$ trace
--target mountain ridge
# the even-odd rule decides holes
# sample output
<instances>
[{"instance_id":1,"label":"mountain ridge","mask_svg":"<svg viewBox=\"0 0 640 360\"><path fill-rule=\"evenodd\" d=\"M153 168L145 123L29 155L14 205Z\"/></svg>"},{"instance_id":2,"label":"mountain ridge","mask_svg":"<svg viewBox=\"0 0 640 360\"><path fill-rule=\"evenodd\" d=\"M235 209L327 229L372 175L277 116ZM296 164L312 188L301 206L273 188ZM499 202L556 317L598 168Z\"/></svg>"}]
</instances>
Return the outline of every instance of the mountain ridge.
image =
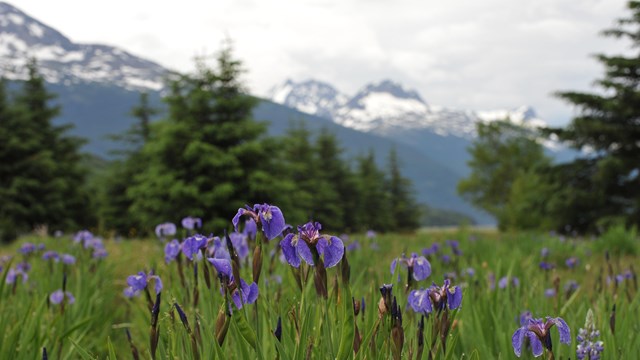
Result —
<instances>
[{"instance_id":1,"label":"mountain ridge","mask_svg":"<svg viewBox=\"0 0 640 360\"><path fill-rule=\"evenodd\" d=\"M150 90L157 91L163 88L165 78L173 72L152 61L141 58L119 48L100 44L83 44L75 43L55 29L37 20L6 2L0 2L0 75L11 80L23 80L27 77L26 62L31 58L36 59L42 76L50 83L74 84L85 82L109 83L130 90Z\"/></svg>"},{"instance_id":2,"label":"mountain ridge","mask_svg":"<svg viewBox=\"0 0 640 360\"><path fill-rule=\"evenodd\" d=\"M538 117L534 109L529 106L521 106L506 110L473 111L469 110L457 110L428 104L417 91L405 88L400 84L388 79L366 84L353 96L346 95L327 82L310 79L299 82L287 79L284 85L276 85L268 93L268 99L310 114L326 117L344 126L367 132L383 133L390 128L419 129L427 129L440 136L452 136L470 139L475 138L476 123L508 119L518 125L531 128L538 128L546 126L546 122ZM335 101L336 96L328 97L324 94L340 94L341 99L348 98L348 101ZM321 84L323 93L313 91ZM324 103L337 104L329 108L323 107Z\"/></svg>"}]
</instances>

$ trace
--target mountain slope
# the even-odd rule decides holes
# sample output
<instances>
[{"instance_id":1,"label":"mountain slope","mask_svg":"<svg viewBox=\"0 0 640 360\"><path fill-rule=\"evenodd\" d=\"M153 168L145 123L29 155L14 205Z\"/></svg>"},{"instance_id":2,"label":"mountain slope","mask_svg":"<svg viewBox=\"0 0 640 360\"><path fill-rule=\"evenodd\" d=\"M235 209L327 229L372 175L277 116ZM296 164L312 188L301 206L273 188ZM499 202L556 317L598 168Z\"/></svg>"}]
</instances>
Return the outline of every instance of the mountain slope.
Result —
<instances>
[{"instance_id":1,"label":"mountain slope","mask_svg":"<svg viewBox=\"0 0 640 360\"><path fill-rule=\"evenodd\" d=\"M56 30L40 22L7 3L0 2L0 75L13 80L26 78L25 63L31 58L37 59L40 71L47 82L66 85L90 82L115 85L130 90L160 90L163 86L163 81L169 71L156 63L135 56L123 50L110 46L94 44L76 44Z\"/></svg>"}]
</instances>

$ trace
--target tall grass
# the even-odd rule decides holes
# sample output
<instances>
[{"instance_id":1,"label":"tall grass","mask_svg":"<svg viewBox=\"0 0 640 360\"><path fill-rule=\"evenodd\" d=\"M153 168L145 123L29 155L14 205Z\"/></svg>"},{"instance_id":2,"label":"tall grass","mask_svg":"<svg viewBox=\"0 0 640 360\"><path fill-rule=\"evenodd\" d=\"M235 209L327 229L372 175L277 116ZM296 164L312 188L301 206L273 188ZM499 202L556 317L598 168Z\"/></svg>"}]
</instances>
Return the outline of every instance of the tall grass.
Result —
<instances>
[{"instance_id":1,"label":"tall grass","mask_svg":"<svg viewBox=\"0 0 640 360\"><path fill-rule=\"evenodd\" d=\"M518 327L520 314L528 310L536 317L562 317L571 327L572 345L560 344L557 331L551 330L556 359L575 358L577 331L583 325L587 310L592 309L608 358L631 358L640 353L637 320L640 316L640 299L634 267L638 257L629 252L604 254L598 240L565 238L541 234L497 234L466 229L460 232L379 235L370 239L362 234L351 234L345 245L358 241L359 247L346 253L350 269L350 281L343 281L344 265L327 269L328 298L319 297L314 287L314 268L303 263L300 269L302 288L298 285L294 268L280 261L278 240L265 243L258 301L238 309L222 296L216 270L205 259L191 262L182 257L183 285L176 262L165 263L162 243L157 240L105 242L109 257L97 261L82 245L65 238L27 239L1 252L15 256L3 265L2 278L6 277L8 269L25 260L31 264L28 282L12 284L0 283L0 325L5 331L0 340L0 358L40 358L44 346L52 358L131 358L134 350L143 359L152 357L151 307L157 298L150 285L151 303L144 294L130 299L123 296L127 276L142 271L154 271L163 281L156 332L158 336L156 358L295 359L355 358L362 359L386 359L398 354L403 358L415 358L418 352L418 325L421 317L407 305L406 270L390 274L390 261L403 254L418 253L436 243L440 244L439 252L428 256L433 272L427 279L413 284L412 289L426 288L434 282L441 286L445 276L463 290L462 306L448 314L451 328L444 341L436 336L437 315L433 312L425 321L423 358L456 359L515 358L510 338ZM403 348L398 349L397 336L388 310L381 315L379 286L394 283L393 292L402 315ZM47 249L70 253L78 259L75 266L42 260L42 251L25 258L16 251L25 242L43 243ZM64 312L48 300L50 294L62 286L63 273L67 274L67 288L75 297L75 304L66 304ZM240 277L250 282L252 271L251 255L241 263ZM462 255L455 255L446 242L449 238L459 240ZM499 280L504 277L519 279L517 287L510 279L508 287L501 288ZM217 336L226 319L229 326L223 341ZM543 260L556 266L553 270L542 270L539 265ZM565 262L570 257L578 258L577 265L571 269ZM279 318L282 326L280 341L274 333ZM575 291L564 290L571 280L579 285ZM176 304L185 312L187 322L182 323ZM616 309L614 329L609 326L614 304ZM360 310L356 316L353 310L353 300L357 300ZM546 297L546 289L554 289L556 296ZM547 247L549 254L544 260L540 252ZM358 353L354 352L354 340L359 343ZM523 351L523 357L532 358L532 353Z\"/></svg>"}]
</instances>

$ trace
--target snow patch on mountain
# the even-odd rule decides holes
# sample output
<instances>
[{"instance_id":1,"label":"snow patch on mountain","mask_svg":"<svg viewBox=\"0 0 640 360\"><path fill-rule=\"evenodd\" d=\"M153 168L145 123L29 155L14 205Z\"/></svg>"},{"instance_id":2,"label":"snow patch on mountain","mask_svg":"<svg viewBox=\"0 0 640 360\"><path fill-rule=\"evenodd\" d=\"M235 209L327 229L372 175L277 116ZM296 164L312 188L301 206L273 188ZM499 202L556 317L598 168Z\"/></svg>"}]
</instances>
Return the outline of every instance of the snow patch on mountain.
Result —
<instances>
[{"instance_id":1,"label":"snow patch on mountain","mask_svg":"<svg viewBox=\"0 0 640 360\"><path fill-rule=\"evenodd\" d=\"M408 89L393 81L385 80L367 85L350 98L340 92L327 83L311 80L298 83L288 79L284 84L274 87L268 96L271 100L307 113L328 118L341 125L365 132L375 132L383 135L388 132L397 132L397 130L426 129L440 136L451 136L472 139L476 137L476 123L503 120L509 120L515 124L533 129L547 126L546 122L538 117L531 107L523 106L510 110L475 111L450 109L440 106L428 105L416 91Z\"/></svg>"},{"instance_id":2,"label":"snow patch on mountain","mask_svg":"<svg viewBox=\"0 0 640 360\"><path fill-rule=\"evenodd\" d=\"M47 82L67 84L85 82L94 82L111 84L133 90L161 90L164 86L164 81L169 71L156 63L132 55L120 49L104 45L74 43L56 30L38 21L7 3L0 2L0 76L13 80L27 79L28 73L26 66L28 59L35 58L40 72Z\"/></svg>"},{"instance_id":3,"label":"snow patch on mountain","mask_svg":"<svg viewBox=\"0 0 640 360\"><path fill-rule=\"evenodd\" d=\"M283 84L273 87L268 93L268 97L273 101L301 111L307 113L330 119L334 117L336 113L347 101L348 97L338 91L332 86L326 83L314 80L308 80L297 83L287 79Z\"/></svg>"}]
</instances>

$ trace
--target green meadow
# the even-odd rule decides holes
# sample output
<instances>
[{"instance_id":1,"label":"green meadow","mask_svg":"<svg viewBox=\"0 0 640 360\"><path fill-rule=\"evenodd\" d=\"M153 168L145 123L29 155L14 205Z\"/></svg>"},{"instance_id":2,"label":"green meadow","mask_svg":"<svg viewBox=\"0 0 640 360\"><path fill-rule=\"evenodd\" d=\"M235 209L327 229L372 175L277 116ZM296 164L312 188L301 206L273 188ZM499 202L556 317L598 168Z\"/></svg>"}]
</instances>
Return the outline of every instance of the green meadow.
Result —
<instances>
[{"instance_id":1,"label":"green meadow","mask_svg":"<svg viewBox=\"0 0 640 360\"><path fill-rule=\"evenodd\" d=\"M298 270L281 260L280 237L263 244L257 300L238 309L229 296L223 296L218 272L206 258L190 261L181 253L180 272L177 260L165 263L164 243L156 239L128 240L103 239L107 257L97 259L92 256L95 250L69 237L28 237L0 250L3 256L0 289L0 326L5 330L0 338L0 358L40 359L45 348L49 358L74 359L154 358L161 359L275 359L383 359L392 358L415 359L516 359L511 338L520 325L520 316L528 310L534 318L559 317L565 320L571 333L571 344L560 343L557 328L551 328L552 350L556 359L576 358L578 328L584 327L586 314L591 309L604 346L603 358L632 358L640 353L640 308L636 272L638 241L635 233L614 228L600 238L567 238L551 234L505 233L463 228L449 231L420 231L408 234L340 235L347 249L340 263L326 270L327 298L322 297L315 288L316 269L303 261ZM423 331L419 331L422 316L408 305L409 291L428 288L433 283L441 287L445 278L462 290L462 304L456 309L434 310L424 318ZM389 265L395 258L435 247L439 249L427 252L432 274L407 288L408 271L399 265L392 276ZM147 290L131 298L124 296L128 275L152 271L162 279L161 297L156 296L154 281L149 279ZM239 261L239 277L251 282L255 241L249 241L249 255ZM391 284L399 316L386 307L379 288L384 284ZM47 250L74 256L75 264L42 259ZM25 261L30 265L26 278L7 279L9 271ZM65 289L75 298L72 304L68 297L56 305L50 295L62 287L66 273ZM30 242L37 249L25 255L19 250ZM534 358L524 343L521 358ZM279 336L274 335L279 319L282 325ZM554 268L547 270L540 269L543 261ZM158 314L155 327L151 324L154 311ZM185 314L182 322L176 303Z\"/></svg>"}]
</instances>

